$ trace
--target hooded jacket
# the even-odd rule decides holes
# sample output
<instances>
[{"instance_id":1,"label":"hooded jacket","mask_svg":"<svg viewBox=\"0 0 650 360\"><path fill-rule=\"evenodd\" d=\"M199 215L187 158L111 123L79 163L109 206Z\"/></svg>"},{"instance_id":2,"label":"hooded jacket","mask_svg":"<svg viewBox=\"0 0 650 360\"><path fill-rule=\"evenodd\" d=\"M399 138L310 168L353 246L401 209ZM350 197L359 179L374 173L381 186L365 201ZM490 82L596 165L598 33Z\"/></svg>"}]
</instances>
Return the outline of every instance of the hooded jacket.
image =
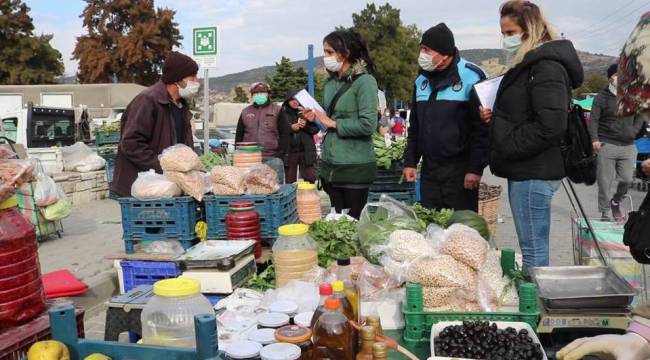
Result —
<instances>
[{"instance_id":1,"label":"hooded jacket","mask_svg":"<svg viewBox=\"0 0 650 360\"><path fill-rule=\"evenodd\" d=\"M307 121L305 127L297 132L295 132L291 129L291 125L297 123L299 119L299 115L298 110L295 110L289 106L289 102L297 92L292 92L287 97L281 108L279 115L279 120L284 126L289 127L290 131L287 135L288 139L282 142L287 148L284 154L295 153L304 153L305 163L306 166L310 166L315 164L317 159L317 152L313 136L319 132L318 126L313 123ZM287 163L285 158L285 160L285 166Z\"/></svg>"},{"instance_id":2,"label":"hooded jacket","mask_svg":"<svg viewBox=\"0 0 650 360\"><path fill-rule=\"evenodd\" d=\"M571 99L571 91L582 84L584 75L582 65L571 42L566 39L548 42L533 50L529 51L521 62L512 68L504 75L497 93L490 130L490 167L495 175L516 181L531 180L558 180L565 177L564 163L560 148L567 127L568 111Z\"/></svg>"}]
</instances>

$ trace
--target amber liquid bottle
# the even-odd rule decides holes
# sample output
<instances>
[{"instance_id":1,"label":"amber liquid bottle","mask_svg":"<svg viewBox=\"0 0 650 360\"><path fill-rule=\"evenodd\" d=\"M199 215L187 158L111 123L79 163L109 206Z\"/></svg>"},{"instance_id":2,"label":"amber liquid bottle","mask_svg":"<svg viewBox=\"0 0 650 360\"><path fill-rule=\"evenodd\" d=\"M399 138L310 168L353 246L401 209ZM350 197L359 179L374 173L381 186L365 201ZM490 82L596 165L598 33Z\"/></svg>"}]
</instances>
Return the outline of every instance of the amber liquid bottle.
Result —
<instances>
[{"instance_id":1,"label":"amber liquid bottle","mask_svg":"<svg viewBox=\"0 0 650 360\"><path fill-rule=\"evenodd\" d=\"M361 348L359 352L356 356L356 360L373 360L373 345L375 342L376 333L376 329L372 326L364 326L361 331Z\"/></svg>"},{"instance_id":2,"label":"amber liquid bottle","mask_svg":"<svg viewBox=\"0 0 650 360\"><path fill-rule=\"evenodd\" d=\"M319 286L319 290L320 298L319 304L314 312L310 325L310 328L313 329L317 320L324 311L324 304L327 298L333 295L332 286L328 283L324 283Z\"/></svg>"},{"instance_id":3,"label":"amber liquid bottle","mask_svg":"<svg viewBox=\"0 0 650 360\"><path fill-rule=\"evenodd\" d=\"M342 258L337 260L338 272L338 279L344 282L344 292L353 309L354 316L353 321L360 322L360 290L357 285L356 278L352 273L350 258Z\"/></svg>"},{"instance_id":4,"label":"amber liquid bottle","mask_svg":"<svg viewBox=\"0 0 650 360\"><path fill-rule=\"evenodd\" d=\"M332 281L332 285L333 293L332 298L339 299L342 305L343 313L349 321L350 320L357 321L355 317L354 310L352 306L345 293L345 289L344 282L340 280Z\"/></svg>"},{"instance_id":5,"label":"amber liquid bottle","mask_svg":"<svg viewBox=\"0 0 650 360\"><path fill-rule=\"evenodd\" d=\"M353 349L353 329L344 314L340 310L340 299L330 298L325 301L324 311L316 322L313 331L313 349L312 360L355 360Z\"/></svg>"}]
</instances>

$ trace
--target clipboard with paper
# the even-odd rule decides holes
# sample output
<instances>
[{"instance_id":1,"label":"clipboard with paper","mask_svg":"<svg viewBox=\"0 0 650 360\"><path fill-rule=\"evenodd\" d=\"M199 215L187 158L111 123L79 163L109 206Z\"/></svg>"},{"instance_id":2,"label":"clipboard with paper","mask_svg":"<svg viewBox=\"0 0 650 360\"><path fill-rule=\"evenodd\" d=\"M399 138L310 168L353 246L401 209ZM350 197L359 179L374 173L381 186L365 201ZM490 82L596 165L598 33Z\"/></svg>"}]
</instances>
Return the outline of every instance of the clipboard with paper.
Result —
<instances>
[{"instance_id":1,"label":"clipboard with paper","mask_svg":"<svg viewBox=\"0 0 650 360\"><path fill-rule=\"evenodd\" d=\"M303 89L303 90L299 91L295 96L294 94L294 99L298 101L302 107L319 111L320 112L325 113L325 110L321 106L307 91ZM314 122L322 132L326 132L327 128L319 121L316 119Z\"/></svg>"},{"instance_id":2,"label":"clipboard with paper","mask_svg":"<svg viewBox=\"0 0 650 360\"><path fill-rule=\"evenodd\" d=\"M494 78L483 81L474 85L474 89L481 103L484 108L493 109L495 103L498 90L501 82L504 76L500 76L495 78Z\"/></svg>"}]
</instances>

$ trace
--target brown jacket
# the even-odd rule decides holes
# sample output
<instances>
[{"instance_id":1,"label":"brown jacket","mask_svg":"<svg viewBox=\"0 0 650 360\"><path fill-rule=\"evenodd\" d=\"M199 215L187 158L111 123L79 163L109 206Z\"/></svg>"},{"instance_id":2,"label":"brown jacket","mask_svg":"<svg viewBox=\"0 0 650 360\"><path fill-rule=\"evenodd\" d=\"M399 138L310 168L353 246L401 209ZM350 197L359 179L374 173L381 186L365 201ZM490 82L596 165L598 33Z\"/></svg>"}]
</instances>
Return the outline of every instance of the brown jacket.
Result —
<instances>
[{"instance_id":1,"label":"brown jacket","mask_svg":"<svg viewBox=\"0 0 650 360\"><path fill-rule=\"evenodd\" d=\"M251 105L242 110L238 123L235 142L254 142L263 147L263 156L266 158L276 157L282 159L288 150L288 139L290 128L282 122L278 121L278 115L280 110L279 106L273 103L268 103L262 106Z\"/></svg>"},{"instance_id":2,"label":"brown jacket","mask_svg":"<svg viewBox=\"0 0 650 360\"><path fill-rule=\"evenodd\" d=\"M159 173L163 173L157 156L166 148L176 144L176 132L173 118L169 107L174 105L171 101L165 85L161 80L143 91L131 101L122 115L121 126L121 139L119 144L111 190L120 196L130 196L132 183L137 179L137 173L153 169ZM188 106L184 106L183 114L186 119L186 135L185 144L192 147L193 141L191 122L192 115Z\"/></svg>"}]
</instances>

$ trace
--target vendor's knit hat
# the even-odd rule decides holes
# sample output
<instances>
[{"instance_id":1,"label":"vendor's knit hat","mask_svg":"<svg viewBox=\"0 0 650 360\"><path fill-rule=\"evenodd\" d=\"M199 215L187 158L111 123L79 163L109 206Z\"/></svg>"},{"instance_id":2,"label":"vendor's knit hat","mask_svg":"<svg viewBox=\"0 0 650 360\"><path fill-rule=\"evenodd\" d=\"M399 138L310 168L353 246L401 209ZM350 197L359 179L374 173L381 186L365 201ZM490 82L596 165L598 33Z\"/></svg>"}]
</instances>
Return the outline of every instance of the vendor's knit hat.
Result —
<instances>
[{"instance_id":1,"label":"vendor's knit hat","mask_svg":"<svg viewBox=\"0 0 650 360\"><path fill-rule=\"evenodd\" d=\"M166 84L171 84L180 81L189 76L196 75L198 72L198 64L191 58L178 52L172 51L168 56L165 61L162 68L162 81Z\"/></svg>"},{"instance_id":2,"label":"vendor's knit hat","mask_svg":"<svg viewBox=\"0 0 650 360\"><path fill-rule=\"evenodd\" d=\"M455 42L453 34L444 22L428 29L422 36L420 44L428 47L443 55L454 55L456 52Z\"/></svg>"},{"instance_id":3,"label":"vendor's knit hat","mask_svg":"<svg viewBox=\"0 0 650 360\"><path fill-rule=\"evenodd\" d=\"M259 83L254 83L251 87L250 92L251 94L260 93L270 93L270 88L266 83L262 82L257 82Z\"/></svg>"},{"instance_id":4,"label":"vendor's knit hat","mask_svg":"<svg viewBox=\"0 0 650 360\"><path fill-rule=\"evenodd\" d=\"M650 11L641 17L641 19L629 37L622 51L618 65L618 88L619 100L618 107L619 113L623 116L628 116L642 113L650 109Z\"/></svg>"}]
</instances>

